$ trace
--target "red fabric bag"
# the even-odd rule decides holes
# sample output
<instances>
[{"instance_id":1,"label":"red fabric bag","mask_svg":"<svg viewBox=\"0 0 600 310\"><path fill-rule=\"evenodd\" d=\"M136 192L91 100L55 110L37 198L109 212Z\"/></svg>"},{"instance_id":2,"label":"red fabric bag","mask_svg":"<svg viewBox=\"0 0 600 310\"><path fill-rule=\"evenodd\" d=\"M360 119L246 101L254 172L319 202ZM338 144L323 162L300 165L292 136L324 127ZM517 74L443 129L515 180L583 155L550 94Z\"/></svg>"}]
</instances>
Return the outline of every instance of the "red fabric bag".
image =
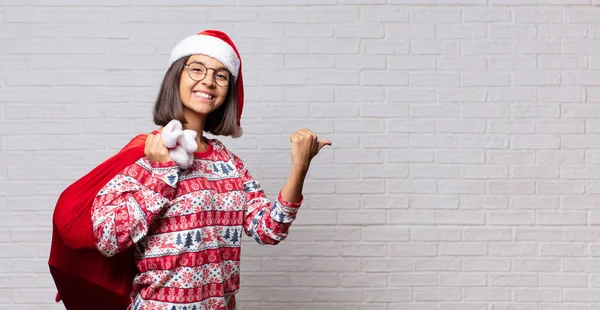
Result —
<instances>
[{"instance_id":1,"label":"red fabric bag","mask_svg":"<svg viewBox=\"0 0 600 310\"><path fill-rule=\"evenodd\" d=\"M144 156L144 147L147 134L141 134L132 139L125 147L64 190L58 199L53 216L53 229L51 249L49 259L49 268L58 291L56 301L62 300L67 310L88 310L103 309L120 310L125 309L129 306L133 280L137 272L133 257L133 248L109 258L97 251L94 240L91 216L91 210L93 201L98 192L117 174L126 167L134 163L140 158Z\"/></svg>"}]
</instances>

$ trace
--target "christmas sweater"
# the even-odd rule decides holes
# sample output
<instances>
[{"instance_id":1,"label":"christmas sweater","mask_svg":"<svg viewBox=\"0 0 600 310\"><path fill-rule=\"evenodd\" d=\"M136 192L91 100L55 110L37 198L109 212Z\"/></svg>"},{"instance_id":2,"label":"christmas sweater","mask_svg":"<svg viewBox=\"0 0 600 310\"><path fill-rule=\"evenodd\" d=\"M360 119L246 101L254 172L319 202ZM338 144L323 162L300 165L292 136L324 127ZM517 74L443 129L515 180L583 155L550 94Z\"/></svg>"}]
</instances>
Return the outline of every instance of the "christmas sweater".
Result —
<instances>
[{"instance_id":1,"label":"christmas sweater","mask_svg":"<svg viewBox=\"0 0 600 310\"><path fill-rule=\"evenodd\" d=\"M174 162L152 163L144 156L124 169L103 187L96 196L92 208L93 233L98 250L106 256L111 256L134 246L134 260L139 273L134 279L130 310L177 310L236 309L235 295L239 289L240 277L240 240L243 232L261 244L276 244L286 238L288 230L302 202L292 203L284 201L279 193L278 199L273 202L267 199L258 182L252 178L245 163L230 151L217 139L208 139L208 151L194 153L194 162L187 170L181 170Z\"/></svg>"}]
</instances>

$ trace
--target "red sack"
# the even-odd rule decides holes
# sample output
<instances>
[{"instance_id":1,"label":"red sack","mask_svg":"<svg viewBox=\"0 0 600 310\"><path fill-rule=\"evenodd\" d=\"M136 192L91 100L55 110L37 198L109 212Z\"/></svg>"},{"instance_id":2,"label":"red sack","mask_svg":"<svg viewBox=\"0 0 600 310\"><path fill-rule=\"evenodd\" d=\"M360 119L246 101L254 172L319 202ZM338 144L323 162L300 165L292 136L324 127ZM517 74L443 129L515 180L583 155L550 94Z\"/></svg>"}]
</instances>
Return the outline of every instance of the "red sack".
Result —
<instances>
[{"instance_id":1,"label":"red sack","mask_svg":"<svg viewBox=\"0 0 600 310\"><path fill-rule=\"evenodd\" d=\"M98 192L118 173L144 156L144 146L147 135L141 134L132 139L125 147L64 190L58 199L53 216L53 229L51 249L49 259L49 268L58 291L56 298L57 303L62 299L67 310L111 309L118 310L125 309L129 306L133 280L137 272L134 262L132 248L109 258L98 252L94 241L91 214L92 203Z\"/></svg>"}]
</instances>

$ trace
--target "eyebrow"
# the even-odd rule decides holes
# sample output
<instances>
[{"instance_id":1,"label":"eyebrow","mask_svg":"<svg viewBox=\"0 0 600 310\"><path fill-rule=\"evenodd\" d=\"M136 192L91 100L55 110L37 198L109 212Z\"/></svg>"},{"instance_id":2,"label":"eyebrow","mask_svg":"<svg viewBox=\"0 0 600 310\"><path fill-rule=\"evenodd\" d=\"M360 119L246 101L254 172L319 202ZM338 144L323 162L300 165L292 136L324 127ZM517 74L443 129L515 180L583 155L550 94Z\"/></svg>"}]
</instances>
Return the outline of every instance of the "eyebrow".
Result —
<instances>
[{"instance_id":1,"label":"eyebrow","mask_svg":"<svg viewBox=\"0 0 600 310\"><path fill-rule=\"evenodd\" d=\"M208 66L202 62L198 61L193 61L189 64L197 63L195 64L200 64L208 68ZM220 67L215 69L218 71L223 70L225 70L229 72L227 68L223 66Z\"/></svg>"}]
</instances>

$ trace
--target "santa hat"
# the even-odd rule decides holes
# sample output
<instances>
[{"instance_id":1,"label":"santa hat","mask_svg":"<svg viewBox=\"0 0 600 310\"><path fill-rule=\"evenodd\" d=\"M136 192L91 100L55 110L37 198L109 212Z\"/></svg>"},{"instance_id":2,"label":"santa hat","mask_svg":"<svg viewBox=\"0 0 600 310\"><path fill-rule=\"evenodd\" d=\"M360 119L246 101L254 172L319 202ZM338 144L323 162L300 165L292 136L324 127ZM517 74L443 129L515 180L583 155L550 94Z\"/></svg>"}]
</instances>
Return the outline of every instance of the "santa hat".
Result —
<instances>
[{"instance_id":1,"label":"santa hat","mask_svg":"<svg viewBox=\"0 0 600 310\"><path fill-rule=\"evenodd\" d=\"M241 57L235 45L228 35L221 31L215 30L205 30L195 35L192 35L180 41L172 51L169 60L169 66L182 57L198 54L202 54L214 58L223 63L233 76L233 78L237 83L237 99L238 103L237 124L236 132L231 136L238 139L243 133L241 125L241 118L244 98L243 87L242 70Z\"/></svg>"}]
</instances>

